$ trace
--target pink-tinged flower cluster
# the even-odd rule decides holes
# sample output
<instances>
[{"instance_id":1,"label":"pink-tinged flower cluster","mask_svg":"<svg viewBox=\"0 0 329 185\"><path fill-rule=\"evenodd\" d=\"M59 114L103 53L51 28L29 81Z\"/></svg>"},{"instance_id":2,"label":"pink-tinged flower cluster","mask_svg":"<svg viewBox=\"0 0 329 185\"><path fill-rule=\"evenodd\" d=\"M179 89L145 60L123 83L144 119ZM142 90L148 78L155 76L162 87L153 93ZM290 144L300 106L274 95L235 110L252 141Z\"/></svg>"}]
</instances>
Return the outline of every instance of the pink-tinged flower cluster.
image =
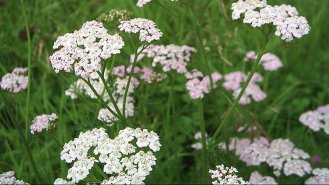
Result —
<instances>
[{"instance_id":1,"label":"pink-tinged flower cluster","mask_svg":"<svg viewBox=\"0 0 329 185\"><path fill-rule=\"evenodd\" d=\"M282 62L279 57L274 54L270 53L265 53L260 60L260 63L266 71L273 71L277 70L283 66ZM254 51L249 51L246 55L245 60L248 61L254 61L257 57L257 53Z\"/></svg>"},{"instance_id":2,"label":"pink-tinged flower cluster","mask_svg":"<svg viewBox=\"0 0 329 185\"><path fill-rule=\"evenodd\" d=\"M251 100L258 102L263 100L267 97L266 93L262 91L260 87L258 86L257 82L262 82L263 78L259 73L255 73L252 78L246 89L239 102L241 104L245 105L251 103ZM226 90L232 90L234 98L237 98L242 88L242 84L247 80L247 76L245 73L238 71L226 74L224 77L224 81L223 86Z\"/></svg>"},{"instance_id":3,"label":"pink-tinged flower cluster","mask_svg":"<svg viewBox=\"0 0 329 185\"><path fill-rule=\"evenodd\" d=\"M159 73L155 72L152 68L146 67L140 67L136 66L135 65L133 74L135 78L134 79L135 83L139 82L138 78L143 81L149 84L153 83L154 82L159 82L163 81L166 77L166 75L164 74ZM111 73L119 78L122 78L126 76L128 76L131 71L132 66L127 67L123 65L119 65L121 66L114 67Z\"/></svg>"},{"instance_id":4,"label":"pink-tinged flower cluster","mask_svg":"<svg viewBox=\"0 0 329 185\"><path fill-rule=\"evenodd\" d=\"M33 119L32 124L30 127L31 133L34 134L36 132L40 133L41 132L44 130L49 130L47 129L51 128L53 122L58 118L56 114L55 113L51 113L53 114L47 115L45 114L37 116Z\"/></svg>"},{"instance_id":5,"label":"pink-tinged flower cluster","mask_svg":"<svg viewBox=\"0 0 329 185\"><path fill-rule=\"evenodd\" d=\"M329 180L329 169L327 168L317 168L312 171L313 176L307 179L305 182L306 185L323 184L328 184Z\"/></svg>"},{"instance_id":6,"label":"pink-tinged flower cluster","mask_svg":"<svg viewBox=\"0 0 329 185\"><path fill-rule=\"evenodd\" d=\"M242 14L244 14L243 22L249 24L250 24L254 27L260 27L266 24L271 24L276 26L276 30L275 34L280 37L287 42L291 41L295 38L300 38L309 33L310 27L307 20L303 17L298 15L296 8L289 5L272 6L268 5L266 0L239 0L235 3L233 3L231 8L233 12L232 15L233 20L240 19Z\"/></svg>"},{"instance_id":7,"label":"pink-tinged flower cluster","mask_svg":"<svg viewBox=\"0 0 329 185\"><path fill-rule=\"evenodd\" d=\"M187 84L186 82L186 87L192 99L196 99L203 98L205 94L207 94L210 92L211 88L211 81L209 77L210 76L204 76L201 72L197 71L193 71L192 73L187 73L186 76L188 79ZM214 86L218 81L222 79L222 75L217 72L215 72L211 74L211 78Z\"/></svg>"},{"instance_id":8,"label":"pink-tinged flower cluster","mask_svg":"<svg viewBox=\"0 0 329 185\"><path fill-rule=\"evenodd\" d=\"M184 74L188 72L188 71L186 66L191 59L191 54L195 52L196 52L195 48L188 46L185 45L181 46L170 44L172 45L151 45L143 50L141 54L138 59L138 61L142 60L145 56L153 59L152 62L152 66L154 67L158 65L162 67L163 72L176 71L177 73Z\"/></svg>"},{"instance_id":9,"label":"pink-tinged flower cluster","mask_svg":"<svg viewBox=\"0 0 329 185\"><path fill-rule=\"evenodd\" d=\"M237 156L244 162L248 165L258 166L262 163L266 163L274 169L274 174L278 176L281 174L281 170L287 176L294 175L303 176L307 174L311 173L312 169L310 163L305 160L310 158L309 154L295 147L291 141L287 139L276 139L270 142L264 137L259 138L254 138L253 140L247 139L243 139L233 138L229 145L229 150L234 151Z\"/></svg>"},{"instance_id":10,"label":"pink-tinged flower cluster","mask_svg":"<svg viewBox=\"0 0 329 185\"><path fill-rule=\"evenodd\" d=\"M317 132L323 129L326 134L329 134L329 103L328 105L322 106L313 111L308 111L302 114L299 119L300 122L314 131Z\"/></svg>"},{"instance_id":11,"label":"pink-tinged flower cluster","mask_svg":"<svg viewBox=\"0 0 329 185\"><path fill-rule=\"evenodd\" d=\"M94 21L89 21L84 24L81 29L72 33L68 33L63 36L58 37L54 44L53 49L57 50L49 58L53 68L57 74L60 71L70 72L74 71L77 76L80 76L85 78L89 78L90 74L97 71L100 71L101 67L101 60L105 60L109 58L115 54L119 54L124 45L122 38L118 34L112 35L108 34L106 29L101 22Z\"/></svg>"},{"instance_id":12,"label":"pink-tinged flower cluster","mask_svg":"<svg viewBox=\"0 0 329 185\"><path fill-rule=\"evenodd\" d=\"M139 33L139 40L142 42L146 42L150 43L154 41L159 40L162 36L163 34L160 29L158 29L153 21L147 19L141 18L135 18L125 21L121 21L119 27L120 30L127 33Z\"/></svg>"},{"instance_id":13,"label":"pink-tinged flower cluster","mask_svg":"<svg viewBox=\"0 0 329 185\"><path fill-rule=\"evenodd\" d=\"M3 76L0 82L0 85L3 90L6 90L10 92L17 93L21 92L23 90L27 89L28 83L28 77L26 76L27 68L16 68L10 73L8 73Z\"/></svg>"},{"instance_id":14,"label":"pink-tinged flower cluster","mask_svg":"<svg viewBox=\"0 0 329 185\"><path fill-rule=\"evenodd\" d=\"M174 71L185 76L188 80L186 84L187 89L192 99L203 98L205 94L209 93L211 88L211 81L212 81L215 88L217 82L222 79L222 75L217 72L211 73L211 80L210 80L209 76L205 76L202 72L198 71L195 69L191 71L187 70L187 66L191 59L191 54L197 51L195 48L185 45L181 46L170 44L172 45L151 45L143 50L140 56L138 56L137 61L140 61L146 57L152 58L152 66L155 67L159 64L162 68L162 71L166 73L172 71ZM131 55L131 60L134 59L135 57ZM117 70L120 71L120 69Z\"/></svg>"},{"instance_id":15,"label":"pink-tinged flower cluster","mask_svg":"<svg viewBox=\"0 0 329 185\"><path fill-rule=\"evenodd\" d=\"M252 184L258 185L261 184L265 184L265 185L267 184L274 185L278 184L273 177L267 176L263 176L257 171L255 171L251 174L249 182Z\"/></svg>"}]
</instances>

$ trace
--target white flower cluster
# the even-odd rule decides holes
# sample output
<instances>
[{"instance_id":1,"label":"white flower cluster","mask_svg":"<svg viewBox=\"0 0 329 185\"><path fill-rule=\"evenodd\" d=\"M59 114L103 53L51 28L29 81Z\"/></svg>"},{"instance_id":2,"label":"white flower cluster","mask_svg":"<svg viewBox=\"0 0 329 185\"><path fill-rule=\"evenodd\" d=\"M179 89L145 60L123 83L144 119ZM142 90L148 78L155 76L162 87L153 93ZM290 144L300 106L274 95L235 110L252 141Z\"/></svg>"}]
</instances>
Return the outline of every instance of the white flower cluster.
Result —
<instances>
[{"instance_id":1,"label":"white flower cluster","mask_svg":"<svg viewBox=\"0 0 329 185\"><path fill-rule=\"evenodd\" d=\"M27 185L29 184L21 180L17 180L15 176L15 172L13 171L7 171L9 172L5 172L1 174L0 175L0 184L9 185Z\"/></svg>"},{"instance_id":2,"label":"white flower cluster","mask_svg":"<svg viewBox=\"0 0 329 185\"><path fill-rule=\"evenodd\" d=\"M211 175L211 177L213 180L212 184L251 184L247 181L244 181L242 178L237 176L236 173L239 171L235 168L233 167L226 167L223 165L217 165L215 170L209 170L209 172Z\"/></svg>"},{"instance_id":3,"label":"white flower cluster","mask_svg":"<svg viewBox=\"0 0 329 185\"><path fill-rule=\"evenodd\" d=\"M137 5L137 6L141 8L142 7L148 3L149 3L153 0L138 0ZM173 1L178 1L176 0L170 0Z\"/></svg>"},{"instance_id":4,"label":"white flower cluster","mask_svg":"<svg viewBox=\"0 0 329 185\"><path fill-rule=\"evenodd\" d=\"M266 71L273 71L277 70L283 66L282 62L279 57L274 54L270 53L265 53L260 60L260 63ZM246 55L245 60L248 61L254 61L257 57L257 53L254 51L249 51Z\"/></svg>"},{"instance_id":5,"label":"white flower cluster","mask_svg":"<svg viewBox=\"0 0 329 185\"><path fill-rule=\"evenodd\" d=\"M263 176L257 171L255 171L251 174L249 182L252 184L259 185L259 184L263 184L268 185L266 184L274 185L278 184L273 177L267 176Z\"/></svg>"},{"instance_id":6,"label":"white flower cluster","mask_svg":"<svg viewBox=\"0 0 329 185\"><path fill-rule=\"evenodd\" d=\"M276 26L276 30L275 34L280 37L287 42L291 41L295 38L300 38L309 33L310 27L307 20L303 17L298 15L296 8L289 5L272 6L268 5L266 0L238 0L238 2L232 4L232 16L233 20L240 19L242 14L244 14L243 22L250 24L254 27L259 27L265 24L272 24Z\"/></svg>"},{"instance_id":7,"label":"white flower cluster","mask_svg":"<svg viewBox=\"0 0 329 185\"><path fill-rule=\"evenodd\" d=\"M263 78L261 74L257 73L255 73L252 78L246 89L239 102L239 103L244 105L249 104L250 104L252 99L257 102L259 102L263 100L267 97L266 93L262 91L260 87L256 83L259 82L263 81ZM245 73L238 71L234 72L232 72L225 75L224 78L225 82L223 83L223 87L227 90L233 90L233 94L234 98L237 98L242 88L241 86L243 82L247 81L247 76Z\"/></svg>"},{"instance_id":8,"label":"white flower cluster","mask_svg":"<svg viewBox=\"0 0 329 185\"><path fill-rule=\"evenodd\" d=\"M328 105L322 106L313 111L308 111L304 113L300 116L299 121L306 126L307 126L314 131L317 132L323 129L326 134L329 134L329 103Z\"/></svg>"},{"instance_id":9,"label":"white flower cluster","mask_svg":"<svg viewBox=\"0 0 329 185\"><path fill-rule=\"evenodd\" d=\"M26 89L28 85L28 77L26 76L27 68L16 68L10 73L8 73L3 76L1 81L0 82L0 87L4 90L6 90L10 92L17 93L21 92L21 91Z\"/></svg>"},{"instance_id":10,"label":"white flower cluster","mask_svg":"<svg viewBox=\"0 0 329 185\"><path fill-rule=\"evenodd\" d=\"M119 132L119 134L115 139L110 139L103 128L90 130L84 133L80 133L79 137L65 144L62 152L61 153L61 159L66 161L68 164L74 162L73 166L69 169L67 177L71 181L67 181L63 179L57 179L54 183L77 183L86 178L95 162L104 164L103 170L106 174L113 175L108 179L104 180L102 184L141 184L152 170L152 168L156 163L156 159L153 153L159 151L161 146L158 135L152 131L150 132L145 129L141 129L139 128L135 129L127 127ZM96 157L89 156L91 148L94 148L93 153ZM150 150L145 152L144 148L149 148Z\"/></svg>"},{"instance_id":11,"label":"white flower cluster","mask_svg":"<svg viewBox=\"0 0 329 185\"><path fill-rule=\"evenodd\" d=\"M37 116L34 118L30 127L31 133L34 134L36 132L40 133L41 132L46 129L47 130L52 126L51 123L55 121L58 118L56 114L55 113L51 113L53 114L47 115L45 114Z\"/></svg>"},{"instance_id":12,"label":"white flower cluster","mask_svg":"<svg viewBox=\"0 0 329 185\"><path fill-rule=\"evenodd\" d=\"M232 139L230 143L229 150L234 151L237 156L248 165L259 165L264 162L266 163L274 169L274 174L278 176L281 174L281 169L283 172L286 176L293 175L303 176L310 173L312 170L310 163L305 160L310 158L309 154L299 149L294 147L294 144L290 140L286 139L274 139L271 143L265 138L261 137L253 140L247 139L240 139L236 138Z\"/></svg>"},{"instance_id":13,"label":"white flower cluster","mask_svg":"<svg viewBox=\"0 0 329 185\"><path fill-rule=\"evenodd\" d=\"M315 176L313 176L309 178L305 181L305 184L309 185L320 184L328 184L329 180L329 169L325 168L317 168L313 170L312 173Z\"/></svg>"},{"instance_id":14,"label":"white flower cluster","mask_svg":"<svg viewBox=\"0 0 329 185\"><path fill-rule=\"evenodd\" d=\"M75 74L85 78L89 78L90 74L96 71L100 71L101 67L101 59L105 60L111 57L112 55L120 53L120 49L122 49L124 45L123 39L117 34L113 35L108 34L106 29L101 22L94 21L89 21L84 24L81 29L72 33L68 33L63 36L58 37L54 44L53 49L57 50L49 58L51 62L52 66L56 73L61 71L70 72L74 70Z\"/></svg>"},{"instance_id":15,"label":"white flower cluster","mask_svg":"<svg viewBox=\"0 0 329 185\"><path fill-rule=\"evenodd\" d=\"M139 33L139 40L142 42L146 42L150 43L153 41L158 40L162 37L163 33L158 29L153 21L147 19L141 18L136 18L125 21L121 21L119 27L120 30L127 33Z\"/></svg>"},{"instance_id":16,"label":"white flower cluster","mask_svg":"<svg viewBox=\"0 0 329 185\"><path fill-rule=\"evenodd\" d=\"M151 45L143 50L139 58L138 57L138 61L142 60L145 56L151 58L152 58L152 66L154 67L158 65L162 67L163 72L168 72L172 70L177 72L181 74L184 74L188 72L187 67L186 69L187 64L191 59L191 54L196 51L196 49L192 47L184 45L182 46L170 44L171 45Z\"/></svg>"}]
</instances>

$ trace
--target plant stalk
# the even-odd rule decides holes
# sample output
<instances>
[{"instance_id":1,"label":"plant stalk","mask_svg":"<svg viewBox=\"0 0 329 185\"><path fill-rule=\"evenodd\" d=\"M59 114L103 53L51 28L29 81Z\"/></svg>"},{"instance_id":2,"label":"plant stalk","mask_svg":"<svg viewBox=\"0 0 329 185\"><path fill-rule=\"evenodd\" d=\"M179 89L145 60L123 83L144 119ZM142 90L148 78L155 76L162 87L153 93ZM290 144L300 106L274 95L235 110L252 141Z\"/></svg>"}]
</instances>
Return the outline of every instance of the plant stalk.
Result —
<instances>
[{"instance_id":1,"label":"plant stalk","mask_svg":"<svg viewBox=\"0 0 329 185\"><path fill-rule=\"evenodd\" d=\"M206 132L204 116L203 104L202 99L199 99L198 102L198 106L199 118L201 134L202 150L202 182L203 184L207 184L208 182L208 162L207 149Z\"/></svg>"},{"instance_id":2,"label":"plant stalk","mask_svg":"<svg viewBox=\"0 0 329 185\"><path fill-rule=\"evenodd\" d=\"M31 37L30 32L29 25L26 13L24 2L25 1L21 0L21 3L23 14L25 25L26 32L27 38L28 56L28 83L27 90L26 105L25 124L25 137L27 137L28 133L29 115L30 100L31 82L31 68L32 52L32 48Z\"/></svg>"},{"instance_id":3,"label":"plant stalk","mask_svg":"<svg viewBox=\"0 0 329 185\"><path fill-rule=\"evenodd\" d=\"M251 72L248 75L247 79L244 83L240 92L239 93L238 97L236 98L234 102L230 107L228 111L218 127L217 128L213 136L212 137L213 139L217 137L219 133L222 128L226 123L229 119L240 100L250 82L254 74L255 73L260 62L260 60L264 54L264 47L258 53L258 55L255 61L254 62Z\"/></svg>"},{"instance_id":4,"label":"plant stalk","mask_svg":"<svg viewBox=\"0 0 329 185\"><path fill-rule=\"evenodd\" d=\"M122 109L123 117L126 118L125 112L127 96L128 94L128 90L130 86L131 80L134 72L134 68L135 68L138 57L143 51L146 48L151 44L146 44L148 45L143 45L142 49L139 52L137 47L136 51L135 49L135 54L131 69L130 73L129 74L128 81L126 85L123 99L123 107Z\"/></svg>"}]
</instances>

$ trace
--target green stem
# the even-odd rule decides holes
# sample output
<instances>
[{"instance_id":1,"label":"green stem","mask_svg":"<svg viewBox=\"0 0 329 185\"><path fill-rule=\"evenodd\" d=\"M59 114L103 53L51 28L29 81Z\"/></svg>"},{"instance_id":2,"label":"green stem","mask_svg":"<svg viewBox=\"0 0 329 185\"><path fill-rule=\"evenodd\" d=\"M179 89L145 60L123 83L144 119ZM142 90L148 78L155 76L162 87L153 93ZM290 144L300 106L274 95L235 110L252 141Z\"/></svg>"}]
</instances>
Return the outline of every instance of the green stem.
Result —
<instances>
[{"instance_id":1,"label":"green stem","mask_svg":"<svg viewBox=\"0 0 329 185\"><path fill-rule=\"evenodd\" d=\"M137 49L135 49L135 54L131 69L130 73L129 74L128 81L126 85L123 99L123 107L122 111L123 113L123 117L126 118L125 111L126 105L126 101L128 93L128 91L131 81L134 71L134 67L135 68L138 57L143 51L146 48L151 44L147 44L146 46L145 44L139 52L137 47Z\"/></svg>"},{"instance_id":2,"label":"green stem","mask_svg":"<svg viewBox=\"0 0 329 185\"><path fill-rule=\"evenodd\" d=\"M202 182L203 184L207 184L208 182L208 163L207 150L206 133L205 122L204 117L204 113L202 99L199 99L198 102L198 106L199 118L201 134L202 150Z\"/></svg>"},{"instance_id":3,"label":"green stem","mask_svg":"<svg viewBox=\"0 0 329 185\"><path fill-rule=\"evenodd\" d=\"M221 129L225 124L228 120L233 112L233 111L239 102L246 89L250 82L254 74L255 73L260 62L260 60L264 53L264 51L265 45L258 53L257 59L254 61L253 66L251 71L248 75L247 79L243 85L241 91L240 91L238 96L235 100L233 104L231 106L223 119L220 124L217 128L213 136L212 137L213 139L217 137Z\"/></svg>"},{"instance_id":4,"label":"green stem","mask_svg":"<svg viewBox=\"0 0 329 185\"><path fill-rule=\"evenodd\" d=\"M16 116L14 115L12 111L10 111L7 113L11 116L10 117L14 118L13 123L16 128L17 131L18 129L18 134L21 139L23 143L22 143L26 149L27 153L28 153L28 157L32 166L32 168L34 172L36 177L36 181L39 182L39 178L41 178L40 174L37 167L36 168L36 164L32 154L31 149L28 144L28 142L24 134L18 123ZM18 112L17 110L16 112Z\"/></svg>"},{"instance_id":5,"label":"green stem","mask_svg":"<svg viewBox=\"0 0 329 185\"><path fill-rule=\"evenodd\" d=\"M202 42L202 39L200 29L201 24L200 24L198 17L195 12L193 8L191 6L191 10L195 18L196 22L195 22L197 37L198 43L199 41L199 46L201 50L201 55L202 53L203 60L205 64L206 68L210 81L211 89L213 89L214 85L213 81L211 77L211 74L210 65L207 58L206 52L204 46ZM204 10L205 11L208 6L208 3L206 7Z\"/></svg>"},{"instance_id":6,"label":"green stem","mask_svg":"<svg viewBox=\"0 0 329 185\"><path fill-rule=\"evenodd\" d=\"M114 98L111 91L108 86L104 77L100 72L97 72L101 79L108 94L112 103L113 104L118 115L119 116L123 118L121 119L125 121L126 124L126 122L125 118L122 114L117 104L117 103Z\"/></svg>"},{"instance_id":7,"label":"green stem","mask_svg":"<svg viewBox=\"0 0 329 185\"><path fill-rule=\"evenodd\" d=\"M101 102L103 105L104 106L116 117L120 120L122 121L120 116L111 109L108 105L103 99L97 92L90 82L90 81L85 79L81 77L81 78L91 89L96 96Z\"/></svg>"},{"instance_id":8,"label":"green stem","mask_svg":"<svg viewBox=\"0 0 329 185\"><path fill-rule=\"evenodd\" d=\"M27 89L26 106L25 124L25 137L27 137L28 133L29 114L29 112L30 97L31 81L31 69L32 51L32 46L31 42L30 31L28 23L28 21L26 13L25 6L23 0L21 0L21 2L23 14L25 25L26 33L27 37L28 51L28 85Z\"/></svg>"}]
</instances>

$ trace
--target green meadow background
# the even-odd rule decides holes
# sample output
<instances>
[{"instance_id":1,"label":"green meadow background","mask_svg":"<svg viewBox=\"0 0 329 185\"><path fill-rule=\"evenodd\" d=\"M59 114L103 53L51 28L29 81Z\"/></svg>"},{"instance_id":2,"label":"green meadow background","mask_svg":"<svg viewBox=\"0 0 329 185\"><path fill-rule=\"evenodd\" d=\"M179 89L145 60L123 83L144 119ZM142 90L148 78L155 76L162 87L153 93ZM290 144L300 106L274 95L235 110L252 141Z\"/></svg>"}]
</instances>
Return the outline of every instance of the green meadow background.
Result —
<instances>
[{"instance_id":1,"label":"green meadow background","mask_svg":"<svg viewBox=\"0 0 329 185\"><path fill-rule=\"evenodd\" d=\"M207 61L211 71L218 71L223 74L239 70L247 72L251 67L250 63L242 61L247 51L256 50L263 38L259 30L232 20L230 7L234 0L181 0L177 2L155 0L142 8L135 6L138 0L0 0L0 77L17 67L27 67L30 59L31 77L31 87L27 105L27 92L15 94L0 90L0 173L12 170L16 172L16 177L30 183L53 183L57 177L65 178L70 165L60 160L60 153L64 144L76 137L83 131L105 125L97 120L97 116L100 104L87 98L72 100L63 93L75 79L72 75L54 73L48 59L52 52L52 45L58 36L79 29L84 22L95 19L101 14L112 9L126 9L132 12L134 17L140 17L153 20L163 33L163 38L154 44L172 44L193 46L199 51L192 55L189 67L198 69L206 73L210 70L206 66ZM259 123L264 129L265 135L271 138L289 138L297 147L306 151L312 156L321 156L322 164L312 164L313 167L329 167L329 136L322 131L316 133L299 123L298 118L304 112L329 103L329 1L325 0L269 0L270 5L286 3L295 6L301 15L307 18L312 29L309 35L289 43L280 42L277 38L272 41L276 46L271 52L279 56L284 63L284 67L277 71L267 72L260 67L258 71L265 77L261 86L268 96L265 101L244 106L240 106L220 133L218 140L223 141L231 137L238 136L235 131L237 125ZM185 80L172 72L163 83L140 86L135 93L136 101L132 127L140 127L155 131L160 135L161 149L157 154L157 164L147 178L146 183L201 183L201 151L192 150L191 146L194 142L194 134L200 130L197 102L189 97L185 87ZM223 116L229 107L231 96L219 86L203 99L204 114L208 135L213 134ZM269 166L248 167L230 152L221 151L214 147L210 150L210 169L219 164L237 167L239 175L248 180L251 172L258 169L263 175L273 175ZM55 129L41 134L31 135L28 130L32 119L39 114L47 114L54 112L59 116ZM125 48L120 55L116 56L117 65L129 63L129 56L133 51L127 41ZM303 183L306 178L294 176L276 178L279 183ZM24 18L25 16L31 33L31 43L28 42ZM87 179L101 179L99 174L94 168ZM110 136L114 138L116 134L111 127L106 127ZM209 48L203 56L204 46ZM146 66L151 61L145 61Z\"/></svg>"}]
</instances>

